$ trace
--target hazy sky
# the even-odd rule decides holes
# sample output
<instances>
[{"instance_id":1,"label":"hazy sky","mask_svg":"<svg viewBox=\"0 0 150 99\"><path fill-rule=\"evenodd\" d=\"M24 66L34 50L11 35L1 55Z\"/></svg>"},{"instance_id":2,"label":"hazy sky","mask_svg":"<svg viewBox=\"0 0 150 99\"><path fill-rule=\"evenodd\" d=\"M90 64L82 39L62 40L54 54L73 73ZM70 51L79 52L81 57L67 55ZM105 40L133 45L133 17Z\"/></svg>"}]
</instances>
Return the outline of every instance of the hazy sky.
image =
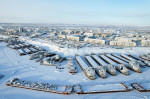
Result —
<instances>
[{"instance_id":1,"label":"hazy sky","mask_svg":"<svg viewBox=\"0 0 150 99\"><path fill-rule=\"evenodd\" d=\"M83 24L95 24L124 25L150 25L150 0L0 0L0 23L5 23L3 22L12 23L56 23Z\"/></svg>"}]
</instances>

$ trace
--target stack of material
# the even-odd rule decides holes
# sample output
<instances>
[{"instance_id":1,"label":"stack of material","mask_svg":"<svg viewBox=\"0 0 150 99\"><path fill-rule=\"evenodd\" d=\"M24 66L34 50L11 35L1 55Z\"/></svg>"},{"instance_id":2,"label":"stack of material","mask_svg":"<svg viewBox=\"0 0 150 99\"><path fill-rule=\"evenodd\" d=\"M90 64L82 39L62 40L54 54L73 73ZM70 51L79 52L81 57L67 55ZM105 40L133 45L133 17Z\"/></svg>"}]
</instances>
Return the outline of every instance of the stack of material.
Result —
<instances>
[{"instance_id":1,"label":"stack of material","mask_svg":"<svg viewBox=\"0 0 150 99\"><path fill-rule=\"evenodd\" d=\"M19 80L18 78L14 78L13 80L9 80L6 84L8 86L16 87L21 88L30 89L40 91L49 92L61 94L66 94L67 95L71 94L73 87L74 86L66 85L56 85L47 83L43 83L31 82L23 80Z\"/></svg>"}]
</instances>

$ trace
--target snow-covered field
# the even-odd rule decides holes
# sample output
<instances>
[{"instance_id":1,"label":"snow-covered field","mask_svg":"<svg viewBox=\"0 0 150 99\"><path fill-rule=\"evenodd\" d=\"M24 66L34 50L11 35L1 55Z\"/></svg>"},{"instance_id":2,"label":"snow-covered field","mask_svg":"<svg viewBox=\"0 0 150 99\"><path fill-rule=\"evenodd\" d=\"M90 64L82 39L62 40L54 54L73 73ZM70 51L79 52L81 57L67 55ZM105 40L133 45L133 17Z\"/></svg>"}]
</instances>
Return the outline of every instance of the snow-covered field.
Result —
<instances>
[{"instance_id":1,"label":"snow-covered field","mask_svg":"<svg viewBox=\"0 0 150 99\"><path fill-rule=\"evenodd\" d=\"M66 67L66 63L64 61L60 66L66 68L60 71L59 71L54 67L41 65L33 60L29 60L29 55L21 56L18 55L15 50L6 47L6 43L4 43L0 42L0 74L4 74L4 78L0 79L0 99L34 99L36 98L41 99L45 99L56 98L54 99L61 98L69 98L67 99L74 98L89 98L102 98L109 99L107 98L115 99L120 98L129 99L150 99L150 92L145 92L141 93L134 90L129 92L109 93L94 94L80 95L73 94L69 95L64 95L52 93L37 91L20 88L10 87L6 86L5 83L9 80L14 78L15 77L29 81L41 82L45 82L62 85L67 85L65 84L72 85L80 84L83 85L106 84L125 82L125 83L144 82L150 82L150 67L142 68L143 73L136 73L132 71L128 70L130 71L130 75L128 76L122 74L118 72L117 71L117 76L112 76L108 74L106 79L103 79L98 76L96 76L96 80L90 80L86 77L81 69L75 61L75 65L77 66L78 73L74 75L69 74ZM63 53L63 55L68 56L72 56L76 53L82 55L86 53L91 53L96 52L94 53L107 52L130 53L139 54L146 53L150 52L150 48L133 48L131 51L130 48L122 49L117 49L107 48L103 49L95 48L75 50L73 49L60 49L53 45L51 45L46 42L38 40L34 41L30 40L26 40L26 42L37 45L41 46L46 49L49 50L55 51L59 53Z\"/></svg>"},{"instance_id":2,"label":"snow-covered field","mask_svg":"<svg viewBox=\"0 0 150 99\"><path fill-rule=\"evenodd\" d=\"M124 53L137 54L141 55L145 53L150 53L150 47L131 47L133 48L127 47L123 49L118 49L107 47L84 47L79 49L71 48L59 48L56 44L52 44L54 43L50 41L46 41L41 39L36 39L38 38L31 39L27 37L20 37L20 39L31 44L40 46L41 47L48 50L48 51L52 51L57 52L64 55L65 56L74 56L76 54L82 55L94 53L105 53L103 52L108 53Z\"/></svg>"}]
</instances>

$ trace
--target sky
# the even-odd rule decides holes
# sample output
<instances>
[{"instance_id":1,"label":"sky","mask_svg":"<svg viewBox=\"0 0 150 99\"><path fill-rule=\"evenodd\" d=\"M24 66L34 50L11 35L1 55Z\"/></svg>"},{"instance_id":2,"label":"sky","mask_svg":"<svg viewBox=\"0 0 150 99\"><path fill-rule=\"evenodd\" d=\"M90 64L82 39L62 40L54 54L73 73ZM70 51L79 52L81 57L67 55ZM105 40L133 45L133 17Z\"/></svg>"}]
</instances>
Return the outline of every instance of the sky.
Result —
<instances>
[{"instance_id":1,"label":"sky","mask_svg":"<svg viewBox=\"0 0 150 99\"><path fill-rule=\"evenodd\" d=\"M86 24L117 25L146 25L150 26L150 0L0 0L0 23L46 23L55 24L59 23L64 24Z\"/></svg>"}]
</instances>

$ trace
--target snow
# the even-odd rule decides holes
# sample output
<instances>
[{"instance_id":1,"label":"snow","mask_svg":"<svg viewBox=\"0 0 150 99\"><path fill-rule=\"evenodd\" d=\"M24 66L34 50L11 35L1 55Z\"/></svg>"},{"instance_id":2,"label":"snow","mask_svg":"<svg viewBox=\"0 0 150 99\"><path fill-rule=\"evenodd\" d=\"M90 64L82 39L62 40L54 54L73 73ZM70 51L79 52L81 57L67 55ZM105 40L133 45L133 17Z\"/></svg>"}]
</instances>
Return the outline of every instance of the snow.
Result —
<instances>
[{"instance_id":1,"label":"snow","mask_svg":"<svg viewBox=\"0 0 150 99\"><path fill-rule=\"evenodd\" d=\"M121 56L131 61L134 61L134 59L133 59L128 56L124 54L121 54Z\"/></svg>"},{"instance_id":2,"label":"snow","mask_svg":"<svg viewBox=\"0 0 150 99\"><path fill-rule=\"evenodd\" d=\"M123 61L115 57L110 54L105 55L119 62L120 63L125 63Z\"/></svg>"},{"instance_id":3,"label":"snow","mask_svg":"<svg viewBox=\"0 0 150 99\"><path fill-rule=\"evenodd\" d=\"M121 99L119 98L126 99L128 98L133 99L149 99L150 97L150 92L145 92L141 93L134 90L129 92L111 93L92 94L82 95L70 94L72 95L63 95L54 93L44 92L27 89L13 87L9 87L5 85L7 81L17 77L17 78L22 79L33 82L39 82L56 84L61 85L88 85L109 84L114 84L122 82L125 82L129 84L131 83L138 82L150 82L150 69L149 67L143 68L142 69L143 73L137 73L130 70L129 69L130 75L128 76L124 75L118 72L116 76L112 76L108 74L106 79L103 79L97 76L95 80L91 80L87 78L81 69L79 65L75 62L78 72L74 75L69 74L67 70L66 64L65 62L61 63L61 67L65 67L60 72L56 72L56 68L52 66L43 66L33 60L29 60L29 55L21 56L18 55L14 49L9 49L11 48L6 47L6 43L4 43L0 42L0 74L3 74L4 76L0 81L0 99L36 99L34 98L41 99L48 99L52 98L59 99L66 98L70 99L70 98L74 99L81 98L90 98L88 99L95 98L102 98ZM150 48L146 48L142 47L138 48L133 48L132 50L128 49L116 49L108 48L104 49L96 48L85 48L77 50L78 49L69 49L65 48L59 50L56 45L51 45L48 43L41 40L34 40L36 41L26 39L29 43L33 44L38 45L49 50L55 51L59 53L62 53L67 56L73 56L78 53L78 54L82 56L86 53L94 53L92 52L98 53L102 52L117 53L115 52L122 53L126 53L139 54L146 53L150 52Z\"/></svg>"},{"instance_id":4,"label":"snow","mask_svg":"<svg viewBox=\"0 0 150 99\"><path fill-rule=\"evenodd\" d=\"M92 55L92 56L97 62L103 66L106 66L108 64L101 59L101 58L96 55Z\"/></svg>"},{"instance_id":5,"label":"snow","mask_svg":"<svg viewBox=\"0 0 150 99\"><path fill-rule=\"evenodd\" d=\"M140 55L142 54L149 53L150 51L150 47L132 47L132 49L130 48L118 49L106 47L84 47L79 49L71 48L60 48L55 44L53 44L53 42L40 39L31 39L27 37L20 37L20 39L31 44L36 45L37 45L48 50L56 52L61 53L65 56L73 56L74 58L75 54L77 54L82 55L94 53L105 53L103 52L108 53L121 53L136 54Z\"/></svg>"},{"instance_id":6,"label":"snow","mask_svg":"<svg viewBox=\"0 0 150 99\"><path fill-rule=\"evenodd\" d=\"M109 58L105 56L104 56L108 63L116 66L119 65L117 63L113 61Z\"/></svg>"},{"instance_id":7,"label":"snow","mask_svg":"<svg viewBox=\"0 0 150 99\"><path fill-rule=\"evenodd\" d=\"M116 63L104 55L100 55L100 57L104 59L104 60L110 64L117 66L117 63Z\"/></svg>"},{"instance_id":8,"label":"snow","mask_svg":"<svg viewBox=\"0 0 150 99\"><path fill-rule=\"evenodd\" d=\"M33 51L37 51L37 50L31 47L30 49Z\"/></svg>"},{"instance_id":9,"label":"snow","mask_svg":"<svg viewBox=\"0 0 150 99\"><path fill-rule=\"evenodd\" d=\"M132 57L139 60L144 61L146 60L140 58L136 55L132 54L131 57Z\"/></svg>"},{"instance_id":10,"label":"snow","mask_svg":"<svg viewBox=\"0 0 150 99\"><path fill-rule=\"evenodd\" d=\"M85 57L89 62L92 66L96 68L100 66L90 57L92 56L85 56Z\"/></svg>"},{"instance_id":11,"label":"snow","mask_svg":"<svg viewBox=\"0 0 150 99\"><path fill-rule=\"evenodd\" d=\"M150 83L141 83L140 85L145 88L145 89L150 90Z\"/></svg>"},{"instance_id":12,"label":"snow","mask_svg":"<svg viewBox=\"0 0 150 99\"><path fill-rule=\"evenodd\" d=\"M82 59L80 56L76 56L76 60L81 64L84 69L86 69L88 66Z\"/></svg>"},{"instance_id":13,"label":"snow","mask_svg":"<svg viewBox=\"0 0 150 99\"><path fill-rule=\"evenodd\" d=\"M22 49L21 49L16 50L20 52L18 53L24 53Z\"/></svg>"},{"instance_id":14,"label":"snow","mask_svg":"<svg viewBox=\"0 0 150 99\"><path fill-rule=\"evenodd\" d=\"M27 51L27 53L32 51L28 50L30 49L24 48L23 51L24 49L26 53Z\"/></svg>"},{"instance_id":15,"label":"snow","mask_svg":"<svg viewBox=\"0 0 150 99\"><path fill-rule=\"evenodd\" d=\"M119 59L123 60L123 61L128 63L130 61L124 58L119 55L115 54L112 54L113 56L118 58Z\"/></svg>"},{"instance_id":16,"label":"snow","mask_svg":"<svg viewBox=\"0 0 150 99\"><path fill-rule=\"evenodd\" d=\"M3 29L1 25L0 28L1 29Z\"/></svg>"}]
</instances>

